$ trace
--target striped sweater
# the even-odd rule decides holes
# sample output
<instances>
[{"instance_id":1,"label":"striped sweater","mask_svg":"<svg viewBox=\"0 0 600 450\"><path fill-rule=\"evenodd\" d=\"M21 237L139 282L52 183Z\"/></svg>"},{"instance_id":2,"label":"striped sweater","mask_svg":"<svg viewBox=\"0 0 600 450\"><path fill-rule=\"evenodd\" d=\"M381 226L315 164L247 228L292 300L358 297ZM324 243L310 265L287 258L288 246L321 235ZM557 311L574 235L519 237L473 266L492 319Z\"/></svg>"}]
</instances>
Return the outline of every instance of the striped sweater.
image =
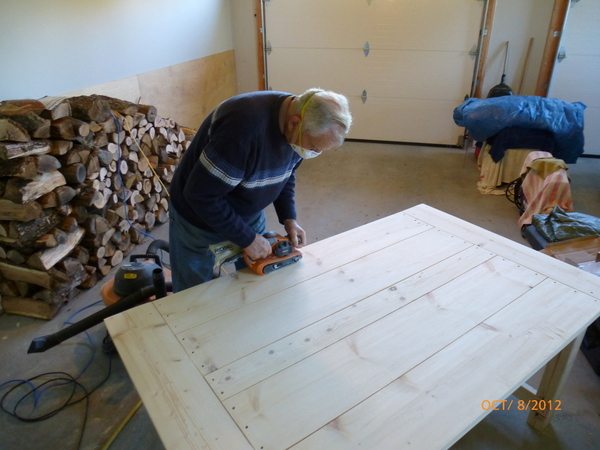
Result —
<instances>
[{"instance_id":1,"label":"striped sweater","mask_svg":"<svg viewBox=\"0 0 600 450\"><path fill-rule=\"evenodd\" d=\"M218 233L242 247L246 247L254 240L255 232L246 222L273 202L279 221L296 218L294 194L295 182L294 173L302 159L295 153L280 131L278 122L280 105L290 94L282 92L261 91L239 95L225 101L205 119L177 168L170 189L172 205L188 222L200 228Z\"/></svg>"}]
</instances>

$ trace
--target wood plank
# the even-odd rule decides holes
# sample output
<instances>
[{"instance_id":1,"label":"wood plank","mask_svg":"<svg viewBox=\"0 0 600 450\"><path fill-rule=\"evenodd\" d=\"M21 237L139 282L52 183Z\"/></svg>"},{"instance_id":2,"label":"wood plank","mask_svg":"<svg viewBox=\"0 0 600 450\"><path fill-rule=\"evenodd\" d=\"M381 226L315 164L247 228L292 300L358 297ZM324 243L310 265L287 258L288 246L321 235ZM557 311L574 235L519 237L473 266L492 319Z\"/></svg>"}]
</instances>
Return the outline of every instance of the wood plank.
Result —
<instances>
[{"instance_id":1,"label":"wood plank","mask_svg":"<svg viewBox=\"0 0 600 450\"><path fill-rule=\"evenodd\" d=\"M587 295L547 279L517 300L402 376L296 445L293 449L351 449L364 448L393 449L406 447L417 448L448 448L490 412L481 408L481 401L487 399L505 399L541 367L600 312L600 303ZM452 420L448 420L448 410L452 415Z\"/></svg>"},{"instance_id":2,"label":"wood plank","mask_svg":"<svg viewBox=\"0 0 600 450\"><path fill-rule=\"evenodd\" d=\"M223 277L200 285L156 302L156 306L172 329L178 333L278 292L359 258L370 251L375 251L394 244L431 228L429 225L399 213L309 245L302 249L303 259L293 266L273 273L266 277L258 277L247 270L237 272L231 277Z\"/></svg>"},{"instance_id":3,"label":"wood plank","mask_svg":"<svg viewBox=\"0 0 600 450\"><path fill-rule=\"evenodd\" d=\"M240 427L247 428L246 435L254 447L285 448L306 437L307 432L316 430L378 391L500 310L541 282L543 277L502 258L496 257L376 322L316 354L223 402Z\"/></svg>"},{"instance_id":4,"label":"wood plank","mask_svg":"<svg viewBox=\"0 0 600 450\"><path fill-rule=\"evenodd\" d=\"M340 310L366 297L384 289L470 246L463 241L438 230L430 230L330 271L259 301L227 314L177 335L202 373L209 373L231 362ZM409 261L408 265L398 265L398 261ZM230 330L237 330L233 335Z\"/></svg>"},{"instance_id":5,"label":"wood plank","mask_svg":"<svg viewBox=\"0 0 600 450\"><path fill-rule=\"evenodd\" d=\"M600 278L577 268L518 243L431 207L427 205L422 204L403 211L407 214L432 226L437 227L482 247L487 250L515 261L532 270L538 270L545 275L571 287L600 299Z\"/></svg>"},{"instance_id":6,"label":"wood plank","mask_svg":"<svg viewBox=\"0 0 600 450\"><path fill-rule=\"evenodd\" d=\"M155 308L153 303L149 303L105 320L106 325L144 403L147 407L150 415L166 448L188 449L221 449L226 450L252 448L224 409L208 385L189 360L185 352Z\"/></svg>"},{"instance_id":7,"label":"wood plank","mask_svg":"<svg viewBox=\"0 0 600 450\"><path fill-rule=\"evenodd\" d=\"M319 351L433 290L489 259L495 255L473 246L440 262L376 294L358 302L314 324L302 329L213 372L206 379L220 398L228 398L244 390L295 363Z\"/></svg>"}]
</instances>

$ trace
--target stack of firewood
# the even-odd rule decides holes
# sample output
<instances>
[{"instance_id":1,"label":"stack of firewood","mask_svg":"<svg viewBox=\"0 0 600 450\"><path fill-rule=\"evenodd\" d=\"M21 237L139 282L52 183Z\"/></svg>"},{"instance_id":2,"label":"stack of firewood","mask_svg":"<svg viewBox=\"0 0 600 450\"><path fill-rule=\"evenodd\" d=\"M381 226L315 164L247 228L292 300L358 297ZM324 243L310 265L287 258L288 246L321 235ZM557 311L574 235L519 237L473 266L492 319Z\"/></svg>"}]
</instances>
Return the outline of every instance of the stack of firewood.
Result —
<instances>
[{"instance_id":1,"label":"stack of firewood","mask_svg":"<svg viewBox=\"0 0 600 450\"><path fill-rule=\"evenodd\" d=\"M159 117L155 107L132 103L104 96L81 96L68 98L45 98L41 100L21 100L0 102L0 294L4 311L45 318L51 318L61 305L73 297L79 288L89 288L121 262L134 246L143 242L145 236L155 225L168 221L168 188L179 159L189 144L193 131L179 126L171 120Z\"/></svg>"}]
</instances>

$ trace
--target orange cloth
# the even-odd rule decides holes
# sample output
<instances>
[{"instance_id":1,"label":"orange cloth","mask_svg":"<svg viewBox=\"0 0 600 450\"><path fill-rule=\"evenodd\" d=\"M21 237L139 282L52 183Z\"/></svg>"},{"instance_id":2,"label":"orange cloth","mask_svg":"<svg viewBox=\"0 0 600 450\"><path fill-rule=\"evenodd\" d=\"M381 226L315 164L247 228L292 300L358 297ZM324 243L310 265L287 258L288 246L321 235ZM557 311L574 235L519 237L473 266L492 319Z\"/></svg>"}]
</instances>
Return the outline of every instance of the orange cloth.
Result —
<instances>
[{"instance_id":1,"label":"orange cloth","mask_svg":"<svg viewBox=\"0 0 600 450\"><path fill-rule=\"evenodd\" d=\"M522 187L525 203L525 210L518 221L519 227L530 224L534 214L549 213L556 204L566 211L573 211L573 205L570 188L570 183L566 171L567 165L561 160L555 160L549 152L536 151L529 154L521 170L521 174L527 173L523 180ZM536 163L541 157L542 161Z\"/></svg>"}]
</instances>

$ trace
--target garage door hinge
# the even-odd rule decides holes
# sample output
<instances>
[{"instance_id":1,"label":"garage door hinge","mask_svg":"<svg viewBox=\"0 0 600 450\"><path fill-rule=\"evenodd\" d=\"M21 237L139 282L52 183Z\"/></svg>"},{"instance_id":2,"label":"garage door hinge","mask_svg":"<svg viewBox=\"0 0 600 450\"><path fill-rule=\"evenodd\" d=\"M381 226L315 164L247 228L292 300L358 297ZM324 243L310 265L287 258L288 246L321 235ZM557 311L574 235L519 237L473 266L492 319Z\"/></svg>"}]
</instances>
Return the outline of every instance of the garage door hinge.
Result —
<instances>
[{"instance_id":1,"label":"garage door hinge","mask_svg":"<svg viewBox=\"0 0 600 450\"><path fill-rule=\"evenodd\" d=\"M272 47L270 41L267 41L265 48L266 53L269 55L270 55L272 51Z\"/></svg>"},{"instance_id":2,"label":"garage door hinge","mask_svg":"<svg viewBox=\"0 0 600 450\"><path fill-rule=\"evenodd\" d=\"M363 90L361 97L361 99L364 105L365 102L366 103L368 95L366 90Z\"/></svg>"},{"instance_id":3,"label":"garage door hinge","mask_svg":"<svg viewBox=\"0 0 600 450\"><path fill-rule=\"evenodd\" d=\"M368 41L363 45L363 49L362 47L365 57L367 57L369 55L370 49L370 45Z\"/></svg>"},{"instance_id":4,"label":"garage door hinge","mask_svg":"<svg viewBox=\"0 0 600 450\"><path fill-rule=\"evenodd\" d=\"M473 57L477 57L479 54L479 50L477 44L474 44L470 51L469 50L469 55Z\"/></svg>"}]
</instances>

